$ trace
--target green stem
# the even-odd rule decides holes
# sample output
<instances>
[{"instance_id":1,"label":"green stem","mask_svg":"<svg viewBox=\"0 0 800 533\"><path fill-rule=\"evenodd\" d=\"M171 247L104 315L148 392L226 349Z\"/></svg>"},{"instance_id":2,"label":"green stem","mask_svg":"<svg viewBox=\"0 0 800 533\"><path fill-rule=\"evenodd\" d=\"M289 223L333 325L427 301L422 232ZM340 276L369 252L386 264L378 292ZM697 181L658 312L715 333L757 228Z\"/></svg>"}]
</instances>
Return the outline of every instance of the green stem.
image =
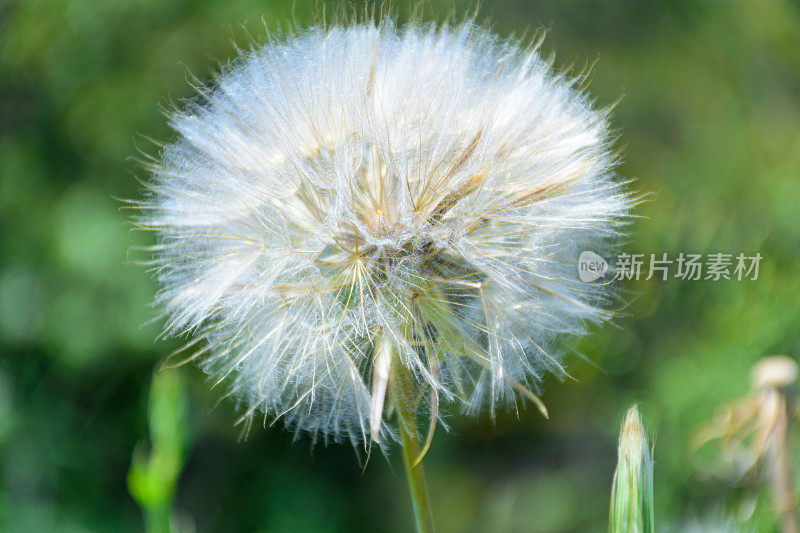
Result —
<instances>
[{"instance_id":1,"label":"green stem","mask_svg":"<svg viewBox=\"0 0 800 533\"><path fill-rule=\"evenodd\" d=\"M393 399L400 423L405 470L414 512L417 533L432 533L434 529L431 508L424 473L421 462L417 463L421 449L416 420L416 391L414 379L410 370L403 365L395 355L392 360L392 369L390 373L390 384Z\"/></svg>"},{"instance_id":2,"label":"green stem","mask_svg":"<svg viewBox=\"0 0 800 533\"><path fill-rule=\"evenodd\" d=\"M403 449L405 470L411 496L416 525L418 533L433 533L433 522L427 488L424 473L421 462L415 466L414 464L419 456L420 450L419 440L416 435L412 435L403 429Z\"/></svg>"},{"instance_id":3,"label":"green stem","mask_svg":"<svg viewBox=\"0 0 800 533\"><path fill-rule=\"evenodd\" d=\"M171 525L169 504L153 504L145 507L144 517L145 521L145 531L148 533L171 533L172 530Z\"/></svg>"}]
</instances>

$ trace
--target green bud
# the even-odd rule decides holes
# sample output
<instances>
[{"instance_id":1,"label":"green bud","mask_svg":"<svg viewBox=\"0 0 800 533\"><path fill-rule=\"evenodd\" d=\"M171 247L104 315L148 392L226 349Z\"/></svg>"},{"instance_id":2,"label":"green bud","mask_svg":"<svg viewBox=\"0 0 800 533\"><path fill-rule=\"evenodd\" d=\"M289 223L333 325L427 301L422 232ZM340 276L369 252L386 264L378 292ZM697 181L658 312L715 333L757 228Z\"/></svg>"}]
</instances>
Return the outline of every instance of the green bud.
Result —
<instances>
[{"instance_id":1,"label":"green bud","mask_svg":"<svg viewBox=\"0 0 800 533\"><path fill-rule=\"evenodd\" d=\"M618 452L618 464L614 475L610 511L610 533L652 533L654 529L653 478L653 463L650 449L637 407L633 405L628 411L620 433Z\"/></svg>"}]
</instances>

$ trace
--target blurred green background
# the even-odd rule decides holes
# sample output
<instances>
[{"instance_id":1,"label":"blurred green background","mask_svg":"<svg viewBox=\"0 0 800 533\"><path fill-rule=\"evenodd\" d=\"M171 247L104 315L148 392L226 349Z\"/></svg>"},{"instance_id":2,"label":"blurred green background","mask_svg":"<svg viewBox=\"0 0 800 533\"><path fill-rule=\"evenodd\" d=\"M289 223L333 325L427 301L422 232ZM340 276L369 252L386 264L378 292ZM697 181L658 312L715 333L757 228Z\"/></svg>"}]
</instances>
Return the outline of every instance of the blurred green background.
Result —
<instances>
[{"instance_id":1,"label":"blurred green background","mask_svg":"<svg viewBox=\"0 0 800 533\"><path fill-rule=\"evenodd\" d=\"M626 284L624 316L579 344L591 363L574 356L568 361L577 382L548 382L544 396L552 418L544 422L535 409L472 420L450 415L451 433L438 432L426 462L439 532L577 532L605 530L618 427L625 409L637 400L655 444L657 523L681 531L697 520L709 531L714 518L767 532L776 527L763 491L699 473L688 443L693 430L722 404L747 392L750 366L761 356L777 353L800 357L800 4L785 0L580 0L529 2L485 2L479 16L503 36L549 28L544 50L556 53L557 66L593 67L590 88L602 106L620 100L613 117L626 155L620 173L637 180L636 189L655 194L639 208L629 252L762 253L758 281L633 281ZM190 94L188 73L207 78L235 52L231 42L248 40L242 24L256 37L293 20L306 25L325 4L274 0L96 0L0 1L0 530L17 532L140 531L142 514L127 491L126 478L136 444L148 435L147 402L152 370L178 343L154 340L160 330L149 304L156 288L143 268L130 264L128 249L150 237L129 231L119 198L136 198L143 172L131 158L138 150L155 151L144 137L170 139L161 108ZM240 443L233 404L220 401L197 369L185 367L188 451L175 496L176 515L188 531L410 531L411 515L398 454L361 464L349 446L315 446L278 428L255 429ZM424 3L426 18L469 13L473 4Z\"/></svg>"}]
</instances>

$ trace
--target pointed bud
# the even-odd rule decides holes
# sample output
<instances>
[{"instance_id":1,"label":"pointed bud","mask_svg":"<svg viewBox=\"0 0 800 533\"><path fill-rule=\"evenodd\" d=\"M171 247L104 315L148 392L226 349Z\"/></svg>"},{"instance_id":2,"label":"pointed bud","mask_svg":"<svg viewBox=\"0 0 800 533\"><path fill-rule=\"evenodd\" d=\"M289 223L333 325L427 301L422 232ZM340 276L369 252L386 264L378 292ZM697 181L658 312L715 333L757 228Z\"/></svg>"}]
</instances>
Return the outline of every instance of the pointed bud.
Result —
<instances>
[{"instance_id":1,"label":"pointed bud","mask_svg":"<svg viewBox=\"0 0 800 533\"><path fill-rule=\"evenodd\" d=\"M618 464L614 476L610 512L610 533L651 533L654 529L653 480L653 462L645 431L635 404L628 411L620 433L618 453Z\"/></svg>"}]
</instances>

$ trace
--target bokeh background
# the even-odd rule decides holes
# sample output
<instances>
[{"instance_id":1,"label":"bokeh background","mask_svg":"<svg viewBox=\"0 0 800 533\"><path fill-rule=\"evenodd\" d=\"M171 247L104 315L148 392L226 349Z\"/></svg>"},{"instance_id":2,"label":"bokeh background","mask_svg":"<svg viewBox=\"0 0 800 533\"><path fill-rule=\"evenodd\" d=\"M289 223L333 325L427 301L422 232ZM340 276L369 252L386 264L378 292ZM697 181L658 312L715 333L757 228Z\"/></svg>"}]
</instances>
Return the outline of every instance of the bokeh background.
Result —
<instances>
[{"instance_id":1,"label":"bokeh background","mask_svg":"<svg viewBox=\"0 0 800 533\"><path fill-rule=\"evenodd\" d=\"M582 0L530 2L507 0L483 3L478 16L504 37L548 29L544 50L555 53L557 67L581 70L592 64L590 89L601 106L617 103L613 119L625 155L620 171L651 197L638 208L629 251L640 253L762 253L758 281L631 281L624 285L623 317L578 344L587 359L569 359L575 381L549 381L544 396L552 418L544 422L535 409L472 420L451 415L452 432L438 432L426 462L439 532L580 532L605 530L619 423L627 406L637 401L655 445L657 521L662 528L775 530L767 494L752 481L707 475L690 449L690 436L718 407L748 392L750 367L759 357L780 352L800 358L800 3L784 0ZM137 197L143 172L131 157L158 151L147 139L170 140L162 108L189 95L188 76L211 77L219 63L236 54L231 42L263 37L266 29L312 21L325 4L277 0L82 0L0 1L0 530L16 532L140 531L143 517L125 485L134 447L148 435L147 402L152 371L179 343L154 339L160 330L149 304L156 288L143 268L131 264L129 249L150 237L130 231L120 199ZM348 445L316 446L279 428L255 429L241 442L233 404L221 401L198 370L183 366L187 412L186 463L175 494L175 511L188 531L409 532L411 517L399 455L359 460ZM429 1L422 6L425 19L470 13L473 4Z\"/></svg>"}]
</instances>

